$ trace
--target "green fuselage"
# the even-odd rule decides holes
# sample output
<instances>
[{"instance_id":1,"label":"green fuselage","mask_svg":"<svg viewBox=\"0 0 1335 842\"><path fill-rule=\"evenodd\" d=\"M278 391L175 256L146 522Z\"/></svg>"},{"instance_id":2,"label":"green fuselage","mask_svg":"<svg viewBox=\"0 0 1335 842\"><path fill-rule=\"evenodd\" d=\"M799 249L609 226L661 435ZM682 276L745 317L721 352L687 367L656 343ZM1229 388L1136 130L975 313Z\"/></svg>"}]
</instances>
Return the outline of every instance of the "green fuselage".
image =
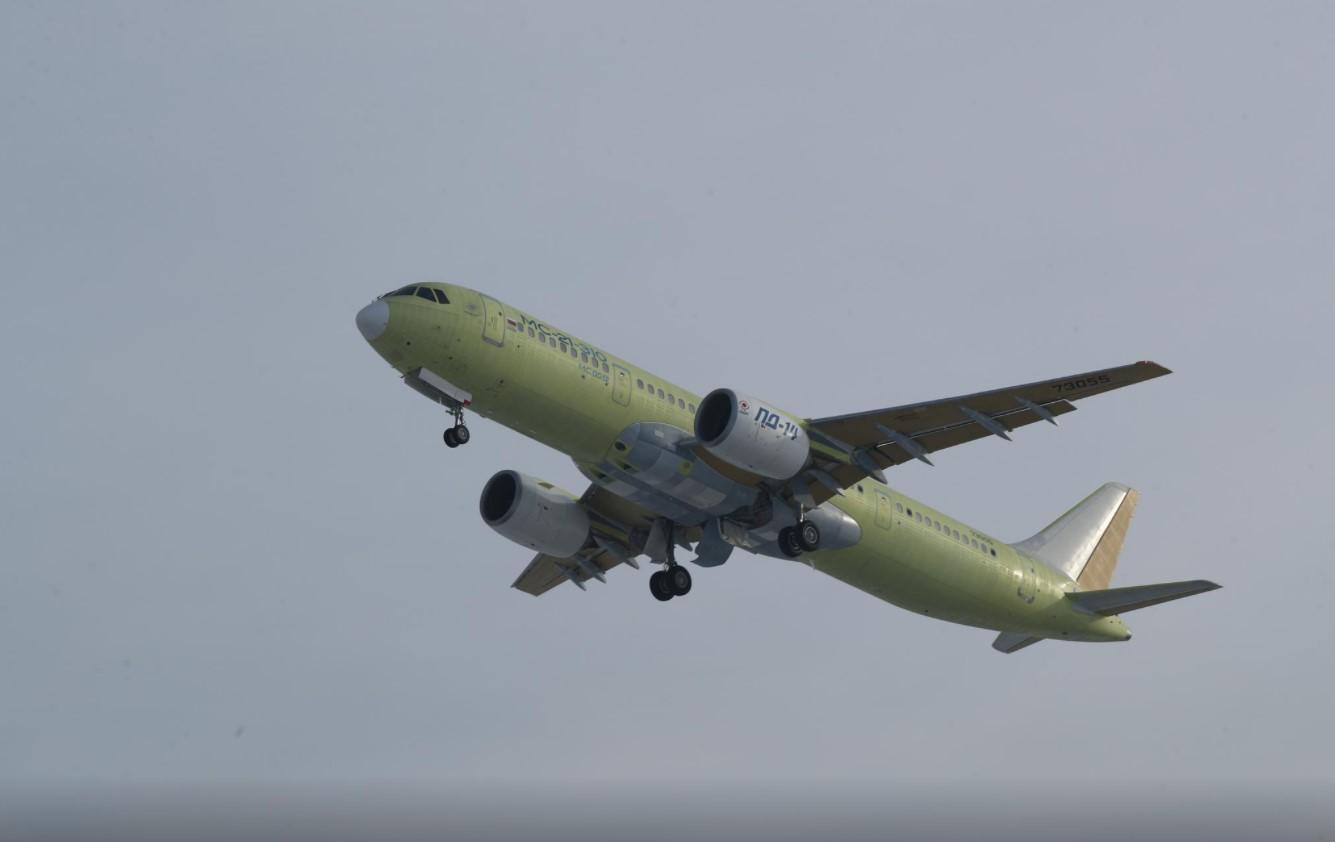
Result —
<instances>
[{"instance_id":1,"label":"green fuselage","mask_svg":"<svg viewBox=\"0 0 1335 842\"><path fill-rule=\"evenodd\" d=\"M595 465L606 458L619 433L635 422L661 422L691 432L700 396L509 306L464 287L431 283L449 298L445 304L414 296L386 297L390 317L382 335L370 341L375 350L402 374L425 367L470 394L472 410L570 456L579 466ZM1075 609L1063 595L1079 588L1069 577L1018 552L1014 548L867 477L829 502L858 522L862 536L854 546L805 554L801 562L900 607L944 620L994 630L1032 633L1057 639L1105 641L1126 640L1130 634L1120 618L1094 615Z\"/></svg>"}]
</instances>

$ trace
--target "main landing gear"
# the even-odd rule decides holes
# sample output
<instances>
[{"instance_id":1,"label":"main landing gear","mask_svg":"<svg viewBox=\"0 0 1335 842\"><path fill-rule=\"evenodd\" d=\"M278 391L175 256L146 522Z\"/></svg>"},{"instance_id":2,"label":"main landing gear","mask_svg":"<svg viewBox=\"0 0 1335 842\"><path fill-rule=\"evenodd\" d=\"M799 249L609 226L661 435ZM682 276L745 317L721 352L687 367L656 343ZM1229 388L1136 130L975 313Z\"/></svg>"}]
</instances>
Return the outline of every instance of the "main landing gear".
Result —
<instances>
[{"instance_id":1,"label":"main landing gear","mask_svg":"<svg viewBox=\"0 0 1335 842\"><path fill-rule=\"evenodd\" d=\"M665 602L676 596L684 596L690 592L692 585L692 577L689 571L676 562L674 553L673 526L668 522L665 542L667 558L665 568L651 574L649 582L652 595L659 601Z\"/></svg>"},{"instance_id":2,"label":"main landing gear","mask_svg":"<svg viewBox=\"0 0 1335 842\"><path fill-rule=\"evenodd\" d=\"M821 536L819 528L813 521L803 519L794 526L782 528L778 536L778 544L781 552L791 558L795 558L804 552L813 552L819 549Z\"/></svg>"},{"instance_id":3,"label":"main landing gear","mask_svg":"<svg viewBox=\"0 0 1335 842\"><path fill-rule=\"evenodd\" d=\"M667 601L676 596L684 596L690 592L692 585L692 578L688 569L676 564L655 572L650 576L650 590L654 597L660 601Z\"/></svg>"},{"instance_id":4,"label":"main landing gear","mask_svg":"<svg viewBox=\"0 0 1335 842\"><path fill-rule=\"evenodd\" d=\"M455 421L455 425L445 430L443 434L443 439L446 446L452 449L468 443L471 437L468 429L463 423L463 407L451 407L450 411Z\"/></svg>"}]
</instances>

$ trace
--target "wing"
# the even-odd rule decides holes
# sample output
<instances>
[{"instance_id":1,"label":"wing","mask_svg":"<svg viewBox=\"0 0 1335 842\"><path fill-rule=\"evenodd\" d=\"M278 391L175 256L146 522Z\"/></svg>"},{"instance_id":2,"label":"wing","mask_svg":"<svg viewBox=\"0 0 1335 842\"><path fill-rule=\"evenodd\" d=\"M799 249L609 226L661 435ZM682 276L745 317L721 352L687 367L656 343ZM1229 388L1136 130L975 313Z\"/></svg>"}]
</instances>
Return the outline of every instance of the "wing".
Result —
<instances>
[{"instance_id":1,"label":"wing","mask_svg":"<svg viewBox=\"0 0 1335 842\"><path fill-rule=\"evenodd\" d=\"M1056 417L1077 409L1071 402L1168 374L1170 370L1152 361L927 402L810 420L807 428L822 469L812 493L818 502L868 476L883 477L881 470L915 459L931 464L930 453L992 435L1008 439L1011 430L1044 420L1056 425Z\"/></svg>"},{"instance_id":2,"label":"wing","mask_svg":"<svg viewBox=\"0 0 1335 842\"><path fill-rule=\"evenodd\" d=\"M536 555L512 585L516 589L537 596L566 581L571 581L582 590L589 579L605 580L604 572L624 562L636 568L640 567L634 558L638 551L632 548L639 543L637 535L652 528L655 516L647 510L605 489L591 485L579 499L590 515L593 542L572 558L560 558L540 553Z\"/></svg>"}]
</instances>

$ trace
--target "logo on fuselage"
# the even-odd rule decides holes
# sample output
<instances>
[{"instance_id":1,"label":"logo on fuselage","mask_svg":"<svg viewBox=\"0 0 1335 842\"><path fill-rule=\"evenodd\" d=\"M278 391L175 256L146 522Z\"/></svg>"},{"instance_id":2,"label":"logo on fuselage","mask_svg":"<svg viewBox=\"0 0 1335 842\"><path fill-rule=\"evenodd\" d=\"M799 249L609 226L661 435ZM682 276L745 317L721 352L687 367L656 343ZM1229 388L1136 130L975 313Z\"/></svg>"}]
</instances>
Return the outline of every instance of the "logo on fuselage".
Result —
<instances>
[{"instance_id":1,"label":"logo on fuselage","mask_svg":"<svg viewBox=\"0 0 1335 842\"><path fill-rule=\"evenodd\" d=\"M779 413L760 406L757 411L755 423L760 426L777 432L787 438L797 440L800 427L785 418Z\"/></svg>"}]
</instances>

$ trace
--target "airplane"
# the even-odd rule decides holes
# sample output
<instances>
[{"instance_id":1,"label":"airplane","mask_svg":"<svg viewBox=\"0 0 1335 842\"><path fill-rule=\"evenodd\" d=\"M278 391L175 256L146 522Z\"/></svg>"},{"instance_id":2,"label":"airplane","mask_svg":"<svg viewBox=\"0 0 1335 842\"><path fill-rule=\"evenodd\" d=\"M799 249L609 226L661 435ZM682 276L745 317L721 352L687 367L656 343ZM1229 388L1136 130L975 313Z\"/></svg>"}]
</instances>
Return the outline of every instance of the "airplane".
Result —
<instances>
[{"instance_id":1,"label":"airplane","mask_svg":"<svg viewBox=\"0 0 1335 842\"><path fill-rule=\"evenodd\" d=\"M662 602L688 595L694 581L675 551L688 550L702 569L724 564L735 549L804 564L901 608L937 619L999 632L992 647L1009 654L1043 640L1116 643L1132 637L1120 614L1220 588L1207 579L1109 588L1139 494L1123 484L1106 483L1029 539L1009 544L888 487L885 471L966 442L991 437L1010 440L1013 430L1039 422L1054 424L1081 399L1171 373L1155 362L1141 362L972 394L836 416L804 418L743 392L721 387L701 396L486 294L449 283L418 283L381 295L358 312L355 321L361 335L412 389L443 407L454 420L442 436L450 449L469 443L466 409L569 455L590 484L580 495L514 470L498 471L483 487L478 505L483 521L501 535L537 553L512 585L536 597L567 581L582 590L621 564L638 570L640 556L662 567L647 578L652 596Z\"/></svg>"}]
</instances>

